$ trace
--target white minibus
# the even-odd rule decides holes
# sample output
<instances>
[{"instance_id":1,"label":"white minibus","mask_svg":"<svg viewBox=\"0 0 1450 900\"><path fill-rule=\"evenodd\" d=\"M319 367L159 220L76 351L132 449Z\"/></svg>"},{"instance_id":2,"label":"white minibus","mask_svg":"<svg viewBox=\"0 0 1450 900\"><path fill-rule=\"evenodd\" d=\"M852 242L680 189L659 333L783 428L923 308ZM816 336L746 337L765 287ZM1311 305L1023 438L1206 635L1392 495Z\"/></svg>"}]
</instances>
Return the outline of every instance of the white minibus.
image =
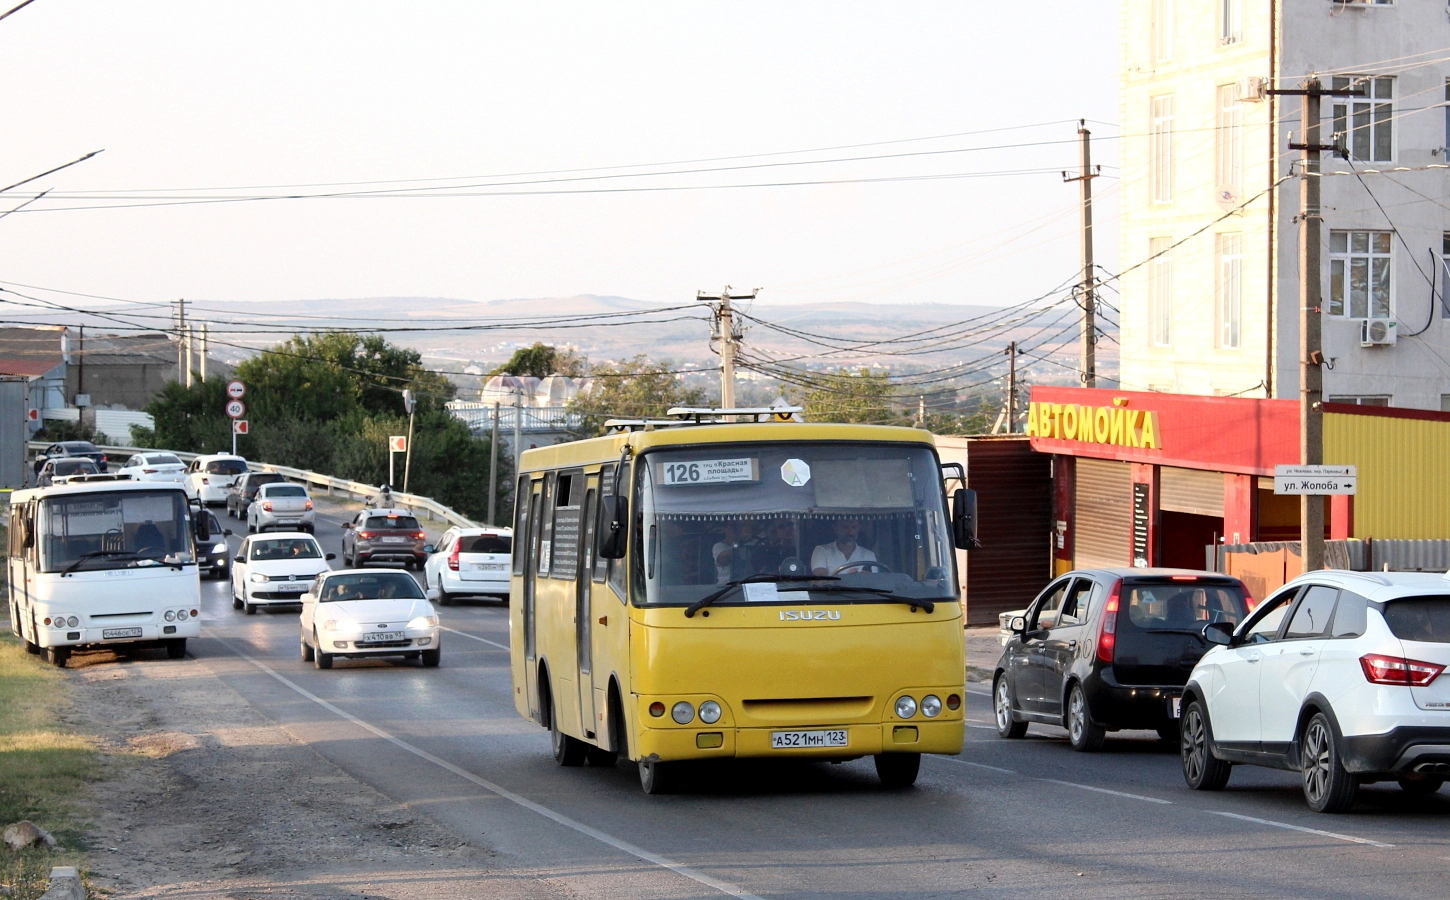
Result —
<instances>
[{"instance_id":1,"label":"white minibus","mask_svg":"<svg viewBox=\"0 0 1450 900\"><path fill-rule=\"evenodd\" d=\"M198 637L200 597L196 544L211 539L207 515L193 513L182 485L111 480L105 475L60 486L14 491L11 502L8 551L8 589L11 626L31 653L43 653L53 665L64 666L74 648L125 645L129 647L165 647L171 659L184 657L187 637Z\"/></svg>"}]
</instances>

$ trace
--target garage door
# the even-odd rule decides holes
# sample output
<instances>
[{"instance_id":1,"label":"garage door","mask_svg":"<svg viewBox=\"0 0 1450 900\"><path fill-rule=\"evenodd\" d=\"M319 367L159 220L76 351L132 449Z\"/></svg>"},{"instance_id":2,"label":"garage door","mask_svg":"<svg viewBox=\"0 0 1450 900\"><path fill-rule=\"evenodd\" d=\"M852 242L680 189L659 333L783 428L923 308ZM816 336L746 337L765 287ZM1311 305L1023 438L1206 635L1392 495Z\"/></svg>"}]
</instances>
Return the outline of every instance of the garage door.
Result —
<instances>
[{"instance_id":1,"label":"garage door","mask_svg":"<svg viewBox=\"0 0 1450 900\"><path fill-rule=\"evenodd\" d=\"M1079 568L1129 566L1131 562L1132 514L1131 470L1129 463L1082 458L1075 460L1076 474L1074 521L1075 566Z\"/></svg>"},{"instance_id":2,"label":"garage door","mask_svg":"<svg viewBox=\"0 0 1450 900\"><path fill-rule=\"evenodd\" d=\"M1223 518L1224 513L1224 475L1219 472L1178 468L1165 466L1160 468L1160 510Z\"/></svg>"}]
</instances>

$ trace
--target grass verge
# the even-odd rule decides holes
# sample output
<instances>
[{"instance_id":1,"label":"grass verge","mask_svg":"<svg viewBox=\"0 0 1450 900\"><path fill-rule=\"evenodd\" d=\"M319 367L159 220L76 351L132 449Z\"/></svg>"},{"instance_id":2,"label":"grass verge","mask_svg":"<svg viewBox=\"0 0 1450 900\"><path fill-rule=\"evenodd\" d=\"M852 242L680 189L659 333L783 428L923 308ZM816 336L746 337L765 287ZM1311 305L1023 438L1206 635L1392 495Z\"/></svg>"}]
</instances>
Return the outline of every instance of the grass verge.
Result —
<instances>
[{"instance_id":1,"label":"grass verge","mask_svg":"<svg viewBox=\"0 0 1450 900\"><path fill-rule=\"evenodd\" d=\"M52 833L60 844L61 851L31 850L17 853L0 843L0 884L11 886L10 900L32 900L44 893L50 866L83 864L84 832L76 802L86 782L96 776L100 757L91 742L63 727L59 716L69 707L69 687L62 672L46 667L40 658L26 653L18 639L5 632L0 635L0 827L26 818Z\"/></svg>"}]
</instances>

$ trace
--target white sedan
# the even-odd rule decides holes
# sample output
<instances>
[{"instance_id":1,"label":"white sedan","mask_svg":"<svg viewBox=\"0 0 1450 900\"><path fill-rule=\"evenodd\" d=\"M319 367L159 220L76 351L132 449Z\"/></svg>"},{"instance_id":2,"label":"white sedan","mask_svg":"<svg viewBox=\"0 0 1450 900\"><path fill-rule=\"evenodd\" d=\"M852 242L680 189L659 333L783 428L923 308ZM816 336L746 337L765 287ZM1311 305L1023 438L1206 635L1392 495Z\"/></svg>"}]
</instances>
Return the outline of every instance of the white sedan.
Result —
<instances>
[{"instance_id":1,"label":"white sedan","mask_svg":"<svg viewBox=\"0 0 1450 900\"><path fill-rule=\"evenodd\" d=\"M330 669L335 657L401 656L421 660L422 666L437 667L441 658L439 618L415 580L405 572L382 569L351 569L326 573L303 598L301 618L300 645L302 661L312 661L318 669Z\"/></svg>"},{"instance_id":2,"label":"white sedan","mask_svg":"<svg viewBox=\"0 0 1450 900\"><path fill-rule=\"evenodd\" d=\"M186 482L187 464L171 453L159 452L133 454L117 471L135 481L182 483Z\"/></svg>"},{"instance_id":3,"label":"white sedan","mask_svg":"<svg viewBox=\"0 0 1450 900\"><path fill-rule=\"evenodd\" d=\"M298 606L319 575L329 571L327 560L335 559L335 553L324 554L316 539L308 534L293 532L250 536L243 541L233 562L231 575L233 606L249 615L254 614L259 606L272 605Z\"/></svg>"}]
</instances>

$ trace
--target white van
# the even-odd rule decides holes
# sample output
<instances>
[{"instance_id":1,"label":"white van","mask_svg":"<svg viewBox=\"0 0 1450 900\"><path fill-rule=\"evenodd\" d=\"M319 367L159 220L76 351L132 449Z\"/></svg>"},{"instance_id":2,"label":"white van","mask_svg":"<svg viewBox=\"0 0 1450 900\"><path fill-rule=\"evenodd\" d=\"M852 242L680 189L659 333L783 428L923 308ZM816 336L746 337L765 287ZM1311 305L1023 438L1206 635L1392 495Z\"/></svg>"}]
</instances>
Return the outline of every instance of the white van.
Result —
<instances>
[{"instance_id":1,"label":"white van","mask_svg":"<svg viewBox=\"0 0 1450 900\"><path fill-rule=\"evenodd\" d=\"M8 586L11 627L32 654L44 652L51 664L64 666L74 648L119 645L165 647L171 659L184 657L187 638L199 636L200 594L196 544L212 540L208 516L193 513L182 485L108 480L74 482L61 486L14 491L11 503L8 554Z\"/></svg>"}]
</instances>

